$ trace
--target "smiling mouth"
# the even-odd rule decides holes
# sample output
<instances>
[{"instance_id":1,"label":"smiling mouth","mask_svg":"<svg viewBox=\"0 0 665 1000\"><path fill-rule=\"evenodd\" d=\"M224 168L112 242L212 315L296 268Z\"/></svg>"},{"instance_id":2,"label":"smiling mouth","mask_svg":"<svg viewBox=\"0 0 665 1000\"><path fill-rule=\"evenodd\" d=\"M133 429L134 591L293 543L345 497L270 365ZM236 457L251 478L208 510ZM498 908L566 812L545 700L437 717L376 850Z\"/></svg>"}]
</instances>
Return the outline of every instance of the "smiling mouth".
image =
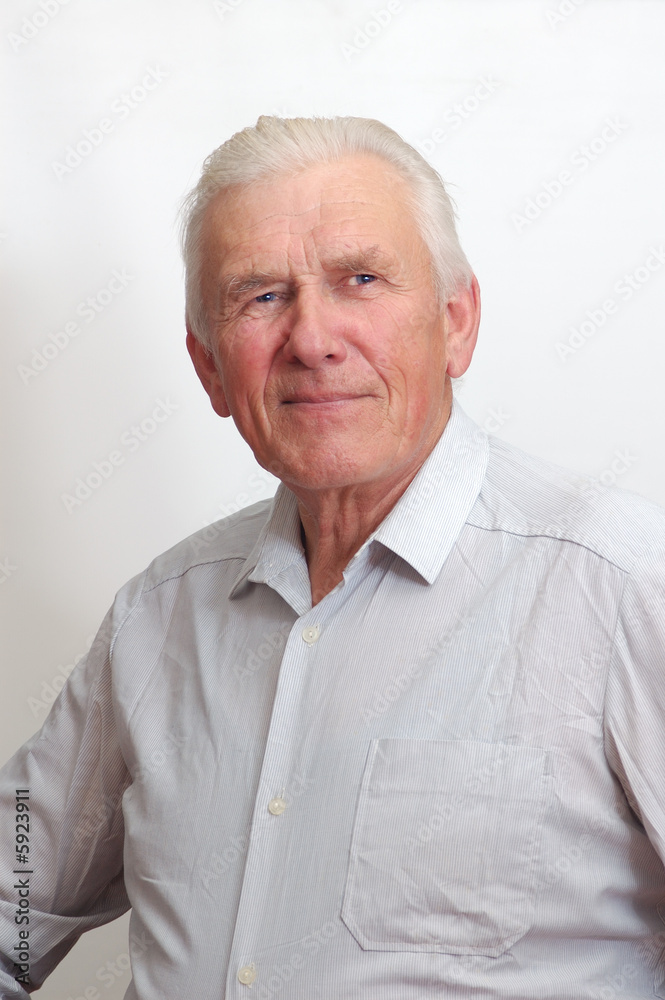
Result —
<instances>
[{"instance_id":1,"label":"smiling mouth","mask_svg":"<svg viewBox=\"0 0 665 1000\"><path fill-rule=\"evenodd\" d=\"M321 405L332 404L347 402L361 398L361 395L338 394L332 395L320 395L306 395L284 400L284 403L288 405L299 404Z\"/></svg>"}]
</instances>

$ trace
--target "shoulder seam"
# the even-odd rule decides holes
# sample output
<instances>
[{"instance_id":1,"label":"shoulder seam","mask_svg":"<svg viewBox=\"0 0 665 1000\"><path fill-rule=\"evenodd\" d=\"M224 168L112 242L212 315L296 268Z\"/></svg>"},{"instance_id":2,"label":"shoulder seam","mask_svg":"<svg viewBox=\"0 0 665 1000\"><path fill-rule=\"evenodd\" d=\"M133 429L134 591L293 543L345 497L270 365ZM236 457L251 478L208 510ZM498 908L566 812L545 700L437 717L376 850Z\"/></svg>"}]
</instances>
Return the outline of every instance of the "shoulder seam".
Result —
<instances>
[{"instance_id":1,"label":"shoulder seam","mask_svg":"<svg viewBox=\"0 0 665 1000\"><path fill-rule=\"evenodd\" d=\"M243 561L247 559L247 554L227 554L214 558L200 560L187 565L178 572L174 572L161 578L153 584L142 589L141 596L145 593L150 593L167 582L184 577L190 570L206 565L212 565L216 563L223 563L227 561L234 560Z\"/></svg>"},{"instance_id":2,"label":"shoulder seam","mask_svg":"<svg viewBox=\"0 0 665 1000\"><path fill-rule=\"evenodd\" d=\"M536 530L530 531L521 531L501 526L490 526L479 524L471 520L466 520L468 525L484 531L500 532L518 537L531 538L545 538L564 543L578 545L616 568L623 573L630 574L633 569L620 564L613 558L594 547L590 544L579 539ZM634 555L633 564L641 557L643 553Z\"/></svg>"},{"instance_id":3,"label":"shoulder seam","mask_svg":"<svg viewBox=\"0 0 665 1000\"><path fill-rule=\"evenodd\" d=\"M121 630L138 605L144 594L145 590L145 585L147 569L141 574L142 578L141 586L134 600L131 605L127 610L121 621L113 632L109 645L109 663L112 659L116 640Z\"/></svg>"}]
</instances>

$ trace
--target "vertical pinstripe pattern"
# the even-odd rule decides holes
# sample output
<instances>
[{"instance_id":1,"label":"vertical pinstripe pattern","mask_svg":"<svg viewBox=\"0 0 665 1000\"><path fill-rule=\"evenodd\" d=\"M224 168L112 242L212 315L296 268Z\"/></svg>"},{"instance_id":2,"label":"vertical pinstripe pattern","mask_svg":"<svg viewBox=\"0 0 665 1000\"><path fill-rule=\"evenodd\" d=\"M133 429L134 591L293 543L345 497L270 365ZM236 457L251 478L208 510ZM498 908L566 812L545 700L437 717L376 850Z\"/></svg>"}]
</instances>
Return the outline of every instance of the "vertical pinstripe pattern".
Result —
<instances>
[{"instance_id":1,"label":"vertical pinstripe pattern","mask_svg":"<svg viewBox=\"0 0 665 1000\"><path fill-rule=\"evenodd\" d=\"M412 1000L429 997L519 1000L665 996L664 778L665 515L650 503L538 461L486 436L456 406L443 436L405 495L348 566L341 584L312 609L295 499L288 490L180 543L122 589L84 665L75 670L42 730L2 772L2 806L11 809L15 787L30 787L34 821L32 903L33 977L39 983L80 933L133 906L131 931L137 941L128 1000L165 1000L178 997L314 1000ZM13 879L9 850L3 853L0 938L5 955L15 944ZM27 996L11 986L11 961L0 971L1 996Z\"/></svg>"}]
</instances>

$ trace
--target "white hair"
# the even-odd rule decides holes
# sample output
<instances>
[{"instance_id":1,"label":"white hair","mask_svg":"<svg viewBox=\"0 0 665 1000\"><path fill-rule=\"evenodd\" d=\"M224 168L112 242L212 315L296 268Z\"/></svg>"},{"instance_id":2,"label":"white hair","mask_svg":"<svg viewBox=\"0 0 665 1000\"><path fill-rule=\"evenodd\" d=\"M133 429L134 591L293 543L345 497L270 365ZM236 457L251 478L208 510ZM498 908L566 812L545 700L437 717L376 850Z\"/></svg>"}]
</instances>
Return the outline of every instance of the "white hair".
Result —
<instances>
[{"instance_id":1,"label":"white hair","mask_svg":"<svg viewBox=\"0 0 665 1000\"><path fill-rule=\"evenodd\" d=\"M472 277L471 268L458 240L454 208L439 174L417 151L390 128L377 120L353 117L282 118L275 116L261 116L255 126L238 131L205 159L199 184L186 196L181 209L181 241L186 277L186 318L189 329L206 347L210 348L207 318L201 295L201 274L205 245L203 229L206 212L212 200L224 190L233 186L246 186L273 176L292 173L322 162L330 162L356 155L374 155L386 161L407 181L412 197L411 207L422 238L430 253L435 287L442 303L446 302L460 285L468 286Z\"/></svg>"}]
</instances>

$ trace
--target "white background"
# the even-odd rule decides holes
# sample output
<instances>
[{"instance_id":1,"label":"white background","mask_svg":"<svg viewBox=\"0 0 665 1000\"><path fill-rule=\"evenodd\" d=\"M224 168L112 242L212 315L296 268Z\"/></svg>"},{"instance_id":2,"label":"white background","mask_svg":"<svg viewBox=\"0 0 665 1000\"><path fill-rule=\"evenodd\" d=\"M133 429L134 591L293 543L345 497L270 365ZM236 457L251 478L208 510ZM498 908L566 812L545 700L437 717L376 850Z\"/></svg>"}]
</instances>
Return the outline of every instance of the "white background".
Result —
<instances>
[{"instance_id":1,"label":"white background","mask_svg":"<svg viewBox=\"0 0 665 1000\"><path fill-rule=\"evenodd\" d=\"M386 0L71 0L48 16L36 1L4 0L1 38L8 77L3 115L7 139L0 249L5 270L2 348L3 519L0 540L2 631L0 755L4 759L42 723L49 702L75 658L84 651L118 588L160 551L224 513L273 492L274 482L258 468L231 424L215 418L184 351L182 280L174 220L181 197L195 182L205 154L261 114L352 114L380 118L425 150L450 185L459 210L461 238L483 289L484 315L476 357L458 395L476 421L527 450L665 503L665 471L662 460L665 267L649 254L665 247L663 84L665 3L657 0L393 0L392 16L371 20ZM128 984L126 918L82 940L38 995L45 1000L121 998ZM119 449L123 461L83 501L72 505L76 485ZM68 152L106 117L113 127L79 159ZM89 323L78 309L90 296L105 307ZM126 285L105 304L113 270L124 273ZM150 417L160 399L171 413L161 424ZM74 321L80 332L68 341L62 332ZM623 276L632 274L637 288L628 296ZM617 307L610 315L601 305L610 298Z\"/></svg>"}]
</instances>

